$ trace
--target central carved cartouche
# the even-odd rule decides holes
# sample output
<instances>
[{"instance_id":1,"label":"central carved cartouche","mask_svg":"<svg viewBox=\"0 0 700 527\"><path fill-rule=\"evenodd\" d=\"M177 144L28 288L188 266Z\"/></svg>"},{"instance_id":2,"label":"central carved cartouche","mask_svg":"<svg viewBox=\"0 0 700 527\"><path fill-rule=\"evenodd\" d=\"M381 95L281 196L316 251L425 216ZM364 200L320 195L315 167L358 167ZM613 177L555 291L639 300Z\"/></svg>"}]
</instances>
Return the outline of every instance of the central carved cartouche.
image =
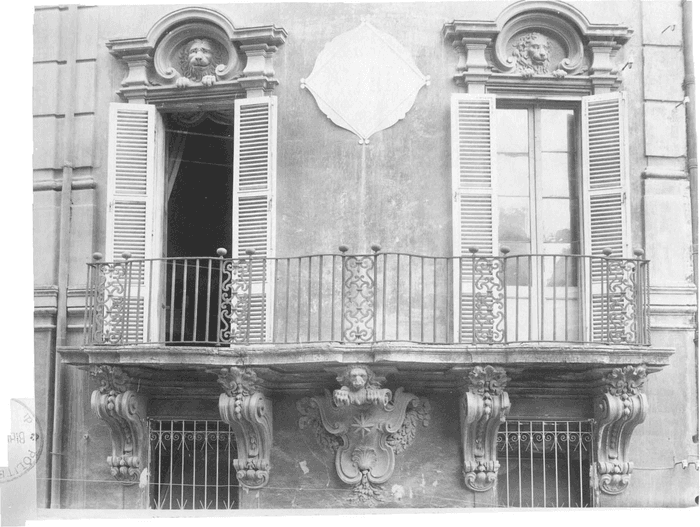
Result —
<instances>
[{"instance_id":1,"label":"central carved cartouche","mask_svg":"<svg viewBox=\"0 0 700 527\"><path fill-rule=\"evenodd\" d=\"M297 402L297 407L302 416L299 420L300 429L312 428L319 443L335 453L335 463L340 480L354 487L349 501L356 504L372 506L387 499L382 485L392 476L395 464L395 455L401 453L414 441L417 424L428 425L430 408L427 401L403 392L403 388L398 388L393 396L390 390L381 388L379 381L368 367L363 365L352 365L336 378L342 386L331 394L327 391L324 397L307 397Z\"/></svg>"}]
</instances>

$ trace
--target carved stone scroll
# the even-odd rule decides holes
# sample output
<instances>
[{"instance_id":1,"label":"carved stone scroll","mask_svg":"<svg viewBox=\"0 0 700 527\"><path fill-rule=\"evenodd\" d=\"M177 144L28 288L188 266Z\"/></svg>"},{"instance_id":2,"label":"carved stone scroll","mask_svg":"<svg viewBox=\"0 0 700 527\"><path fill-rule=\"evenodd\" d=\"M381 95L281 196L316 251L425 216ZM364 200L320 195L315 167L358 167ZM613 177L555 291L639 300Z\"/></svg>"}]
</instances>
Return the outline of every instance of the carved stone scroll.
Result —
<instances>
[{"instance_id":1,"label":"carved stone scroll","mask_svg":"<svg viewBox=\"0 0 700 527\"><path fill-rule=\"evenodd\" d=\"M272 445L272 402L261 390L260 381L253 370L234 367L221 369L218 373L219 381L224 390L219 399L219 409L222 420L231 426L236 437L238 457L233 463L237 478L242 486L252 489L260 488L268 484L270 471L270 453Z\"/></svg>"},{"instance_id":2,"label":"carved stone scroll","mask_svg":"<svg viewBox=\"0 0 700 527\"><path fill-rule=\"evenodd\" d=\"M393 396L390 390L381 388L372 371L362 364L348 367L337 379L343 386L332 394L326 390L325 396L308 397L298 401L297 407L302 416L299 420L300 429L312 428L320 444L335 453L335 464L338 475L343 482L353 486L353 494L349 499L350 503L372 506L386 499L382 485L392 476L395 464L395 456L408 448L414 440L418 423L428 426L430 407L428 401L408 393L399 388Z\"/></svg>"},{"instance_id":3,"label":"carved stone scroll","mask_svg":"<svg viewBox=\"0 0 700 527\"><path fill-rule=\"evenodd\" d=\"M646 396L640 392L647 374L645 365L634 366L630 365L613 369L603 380L602 394L595 402L594 415L596 423L598 490L610 495L620 494L628 487L634 464L628 459L628 450L632 434L635 428L645 420L648 407Z\"/></svg>"},{"instance_id":4,"label":"carved stone scroll","mask_svg":"<svg viewBox=\"0 0 700 527\"><path fill-rule=\"evenodd\" d=\"M132 381L119 367L105 366L94 366L91 370L91 374L99 383L99 388L92 392L91 405L93 412L109 426L112 442L112 455L106 458L112 474L122 484L133 484L138 482L146 458L147 440L144 422L146 405L146 398L130 389Z\"/></svg>"},{"instance_id":5,"label":"carved stone scroll","mask_svg":"<svg viewBox=\"0 0 700 527\"><path fill-rule=\"evenodd\" d=\"M464 461L463 470L466 485L470 490L480 492L490 490L495 486L499 465L497 458L497 435L500 424L504 422L510 408L509 396L504 390L508 379L504 369L488 365L474 367L467 376L467 391L461 399L461 425Z\"/></svg>"}]
</instances>

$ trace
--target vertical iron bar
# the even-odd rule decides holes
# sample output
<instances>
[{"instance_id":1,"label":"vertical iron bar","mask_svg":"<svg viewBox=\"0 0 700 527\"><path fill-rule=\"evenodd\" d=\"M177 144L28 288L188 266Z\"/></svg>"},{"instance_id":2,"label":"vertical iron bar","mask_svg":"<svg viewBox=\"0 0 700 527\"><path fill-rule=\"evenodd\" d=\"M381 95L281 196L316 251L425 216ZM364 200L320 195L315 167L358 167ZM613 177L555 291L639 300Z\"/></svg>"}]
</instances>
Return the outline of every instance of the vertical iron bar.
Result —
<instances>
[{"instance_id":1,"label":"vertical iron bar","mask_svg":"<svg viewBox=\"0 0 700 527\"><path fill-rule=\"evenodd\" d=\"M569 420L566 423L566 433L567 455L567 471L568 507L571 507L571 464L570 441L570 431Z\"/></svg>"},{"instance_id":2,"label":"vertical iron bar","mask_svg":"<svg viewBox=\"0 0 700 527\"><path fill-rule=\"evenodd\" d=\"M378 293L378 273L377 269L378 261L378 256L377 251L373 250L374 254L372 258L373 258L373 270L374 276L372 298L373 305L372 318L372 339L375 343L377 340L377 323Z\"/></svg>"},{"instance_id":3,"label":"vertical iron bar","mask_svg":"<svg viewBox=\"0 0 700 527\"><path fill-rule=\"evenodd\" d=\"M124 293L125 297L124 307L125 309L125 316L122 321L122 334L124 338L124 342L127 344L131 342L130 335L131 301L132 301L131 294L131 279L132 267L131 263L126 259L124 263L125 273L125 280L126 284Z\"/></svg>"},{"instance_id":4,"label":"vertical iron bar","mask_svg":"<svg viewBox=\"0 0 700 527\"><path fill-rule=\"evenodd\" d=\"M518 435L518 440L517 444L518 452L518 479L519 503L519 507L522 507L522 459L521 436L521 421L519 420L517 421Z\"/></svg>"},{"instance_id":5,"label":"vertical iron bar","mask_svg":"<svg viewBox=\"0 0 700 527\"><path fill-rule=\"evenodd\" d=\"M569 340L568 329L569 301L568 302L569 295L569 262L570 256L566 255L564 258L564 280L565 306L564 313L565 321L564 319L565 326L564 330L565 334L564 340L568 342ZM579 297L581 296L581 293L579 292ZM581 290L579 285L579 290Z\"/></svg>"},{"instance_id":6,"label":"vertical iron bar","mask_svg":"<svg viewBox=\"0 0 700 527\"><path fill-rule=\"evenodd\" d=\"M331 341L335 341L335 302L336 280L336 255L332 255L331 260ZM342 283L341 285L341 293L342 291ZM342 293L341 296L342 299Z\"/></svg>"},{"instance_id":7,"label":"vertical iron bar","mask_svg":"<svg viewBox=\"0 0 700 527\"><path fill-rule=\"evenodd\" d=\"M412 342L412 273L412 255L409 254L408 257L408 340Z\"/></svg>"},{"instance_id":8,"label":"vertical iron bar","mask_svg":"<svg viewBox=\"0 0 700 527\"><path fill-rule=\"evenodd\" d=\"M297 295L296 322L296 342L299 343L300 341L301 314L301 256L297 260Z\"/></svg>"},{"instance_id":9,"label":"vertical iron bar","mask_svg":"<svg viewBox=\"0 0 700 527\"><path fill-rule=\"evenodd\" d=\"M183 260L183 285L181 307L181 318L180 337L180 341L185 342L185 322L186 316L187 294L187 273L188 261L185 257Z\"/></svg>"},{"instance_id":10,"label":"vertical iron bar","mask_svg":"<svg viewBox=\"0 0 700 527\"><path fill-rule=\"evenodd\" d=\"M553 306L552 310L553 316L553 340L556 341L557 339L556 313L557 284L556 279L556 255L553 255L553 276L552 280L553 286ZM564 306L565 309L568 306Z\"/></svg>"},{"instance_id":11,"label":"vertical iron bar","mask_svg":"<svg viewBox=\"0 0 700 527\"><path fill-rule=\"evenodd\" d=\"M308 262L307 271L307 308L308 312L307 317L307 337L306 342L310 342L311 318L311 289L312 285L311 274L311 268L312 266L311 261L313 257L310 256L306 258Z\"/></svg>"},{"instance_id":12,"label":"vertical iron bar","mask_svg":"<svg viewBox=\"0 0 700 527\"><path fill-rule=\"evenodd\" d=\"M583 479L582 466L583 450L582 433L581 428L582 424L579 420L578 427L578 435L577 433L579 448L579 487L580 501L579 506L583 508Z\"/></svg>"},{"instance_id":13,"label":"vertical iron bar","mask_svg":"<svg viewBox=\"0 0 700 527\"><path fill-rule=\"evenodd\" d=\"M192 451L193 457L193 471L192 498L192 502L193 508L196 508L196 472L197 450L196 446L197 430L197 422L195 419L193 422L193 447Z\"/></svg>"},{"instance_id":14,"label":"vertical iron bar","mask_svg":"<svg viewBox=\"0 0 700 527\"><path fill-rule=\"evenodd\" d=\"M437 280L437 274L438 258L432 258L433 264L433 311L432 323L433 331L433 337L432 342L437 344L437 299L438 295ZM447 316L447 312L445 315Z\"/></svg>"},{"instance_id":15,"label":"vertical iron bar","mask_svg":"<svg viewBox=\"0 0 700 527\"><path fill-rule=\"evenodd\" d=\"M274 290L274 295L271 301L272 301L273 311L274 315L272 321L272 341L275 342L278 329L278 321L279 317L277 314L277 298L279 287L275 285ZM273 284L279 284L279 264L280 260L274 258L273 263L274 267L273 278ZM230 498L228 498L228 499L230 503Z\"/></svg>"},{"instance_id":16,"label":"vertical iron bar","mask_svg":"<svg viewBox=\"0 0 700 527\"><path fill-rule=\"evenodd\" d=\"M183 448L185 443L185 419L182 422L182 436L181 449L180 447L181 453L181 480L180 484L181 488L180 509L184 509L184 477L185 455L185 448Z\"/></svg>"},{"instance_id":17,"label":"vertical iron bar","mask_svg":"<svg viewBox=\"0 0 700 527\"><path fill-rule=\"evenodd\" d=\"M205 426L204 439L204 449L205 453L204 462L204 493L203 508L207 510L207 500L208 478L208 422L206 419L204 422Z\"/></svg>"},{"instance_id":18,"label":"vertical iron bar","mask_svg":"<svg viewBox=\"0 0 700 527\"><path fill-rule=\"evenodd\" d=\"M152 293L153 287L154 274L153 271L154 261L152 258L149 262L148 285L148 310L146 315L147 325L145 337L149 343L151 340L150 336L151 334L151 322L154 315L152 312L152 306L156 305L153 299ZM156 337L154 340L159 341L160 339Z\"/></svg>"},{"instance_id":19,"label":"vertical iron bar","mask_svg":"<svg viewBox=\"0 0 700 527\"><path fill-rule=\"evenodd\" d=\"M387 304L386 300L387 290L387 257L386 255L382 258L383 270L383 278L382 303L383 308L382 311L382 339L385 340L386 338L386 324Z\"/></svg>"},{"instance_id":20,"label":"vertical iron bar","mask_svg":"<svg viewBox=\"0 0 700 527\"><path fill-rule=\"evenodd\" d=\"M269 259L266 257L261 258L262 274L261 304L260 325L261 323L260 332L260 343L265 342L267 338L267 305L270 300L267 294L267 270ZM218 476L218 467L217 469L217 478Z\"/></svg>"},{"instance_id":21,"label":"vertical iron bar","mask_svg":"<svg viewBox=\"0 0 700 527\"><path fill-rule=\"evenodd\" d=\"M396 340L399 340L399 323L400 291L400 254L397 253L396 257L397 261L397 270L396 293L396 300L397 298L396 307L396 325L395 330Z\"/></svg>"},{"instance_id":22,"label":"vertical iron bar","mask_svg":"<svg viewBox=\"0 0 700 527\"><path fill-rule=\"evenodd\" d=\"M205 332L205 342L209 342L210 310L211 301L212 269L212 262L211 258L208 259L207 274L207 290L206 309Z\"/></svg>"},{"instance_id":23,"label":"vertical iron bar","mask_svg":"<svg viewBox=\"0 0 700 527\"><path fill-rule=\"evenodd\" d=\"M218 261L219 272L218 291L217 314L217 322L216 327L217 329L216 342L222 342L223 336L220 330L220 326L222 323L221 316L222 318L222 300L223 278L223 270L225 263L224 257L225 256L221 255ZM232 257L231 262L231 272L233 273L234 262Z\"/></svg>"},{"instance_id":24,"label":"vertical iron bar","mask_svg":"<svg viewBox=\"0 0 700 527\"><path fill-rule=\"evenodd\" d=\"M537 260L539 260L540 275L539 288L541 297L539 305L540 317L540 329L539 340L544 340L545 332L545 325L544 321L545 315L545 300L546 302L544 271L546 256L542 255L537 257Z\"/></svg>"},{"instance_id":25,"label":"vertical iron bar","mask_svg":"<svg viewBox=\"0 0 700 527\"><path fill-rule=\"evenodd\" d=\"M291 259L287 257L286 262L286 272L285 295L285 319L284 342L288 342L289 318L289 304L290 288L291 284L290 279L290 271Z\"/></svg>"},{"instance_id":26,"label":"vertical iron bar","mask_svg":"<svg viewBox=\"0 0 700 527\"><path fill-rule=\"evenodd\" d=\"M168 489L170 498L169 499L169 509L172 509L172 499L173 491L172 493L173 485L173 462L174 454L173 446L174 432L174 421L170 421L170 465L169 476Z\"/></svg>"},{"instance_id":27,"label":"vertical iron bar","mask_svg":"<svg viewBox=\"0 0 700 527\"><path fill-rule=\"evenodd\" d=\"M215 482L215 509L218 509L218 501L219 479L219 421L216 421L216 468L215 477L216 475Z\"/></svg>"},{"instance_id":28,"label":"vertical iron bar","mask_svg":"<svg viewBox=\"0 0 700 527\"><path fill-rule=\"evenodd\" d=\"M162 426L163 422L159 420L158 445L158 490L156 500L159 509L161 506L161 502L160 497L162 490L162 483L161 479L162 469L162 457L163 437L163 433Z\"/></svg>"},{"instance_id":29,"label":"vertical iron bar","mask_svg":"<svg viewBox=\"0 0 700 527\"><path fill-rule=\"evenodd\" d=\"M528 255L528 311L528 341L532 341L532 312L534 307L533 302L533 278L532 255Z\"/></svg>"},{"instance_id":30,"label":"vertical iron bar","mask_svg":"<svg viewBox=\"0 0 700 527\"><path fill-rule=\"evenodd\" d=\"M230 427L231 426L227 425L228 430L227 435L227 509L233 508L231 506L231 498L230 494L231 484L231 467L232 463L231 456L231 432ZM277 265L276 268L277 271Z\"/></svg>"},{"instance_id":31,"label":"vertical iron bar","mask_svg":"<svg viewBox=\"0 0 700 527\"><path fill-rule=\"evenodd\" d=\"M515 328L516 326L515 334L515 340L519 342L519 331L520 327L519 320L519 291L520 283L519 285L520 267L520 256L516 256L515 285Z\"/></svg>"},{"instance_id":32,"label":"vertical iron bar","mask_svg":"<svg viewBox=\"0 0 700 527\"><path fill-rule=\"evenodd\" d=\"M193 331L193 335L192 342L197 341L198 312L199 292L199 283L200 265L200 261L198 257L195 261L195 275L194 298L194 314Z\"/></svg>"},{"instance_id":33,"label":"vertical iron bar","mask_svg":"<svg viewBox=\"0 0 700 527\"><path fill-rule=\"evenodd\" d=\"M533 433L533 422L529 420L529 433L530 455L530 485L531 503L531 507L534 507L534 456Z\"/></svg>"},{"instance_id":34,"label":"vertical iron bar","mask_svg":"<svg viewBox=\"0 0 700 527\"><path fill-rule=\"evenodd\" d=\"M91 267L89 263L87 266L85 305L85 310L83 320L83 344L88 345L91 343L88 339L88 317L90 317L92 312L91 299L93 293L93 289L91 278Z\"/></svg>"},{"instance_id":35,"label":"vertical iron bar","mask_svg":"<svg viewBox=\"0 0 700 527\"><path fill-rule=\"evenodd\" d=\"M559 482L558 477L558 450L557 448L558 444L557 425L557 421L554 421L554 433L553 437L554 441L554 449L553 447L554 452L555 472L555 507L559 508L559 503L558 498L559 500L558 486Z\"/></svg>"},{"instance_id":36,"label":"vertical iron bar","mask_svg":"<svg viewBox=\"0 0 700 527\"><path fill-rule=\"evenodd\" d=\"M454 258L445 258L445 292L446 290L445 299L445 342L447 343L452 342L455 338L451 337L450 328L450 320L454 320L454 316L449 316L454 310L454 302L453 298L454 294Z\"/></svg>"},{"instance_id":37,"label":"vertical iron bar","mask_svg":"<svg viewBox=\"0 0 700 527\"><path fill-rule=\"evenodd\" d=\"M424 265L425 261L425 257L420 257L421 269L421 285L420 289L421 307L421 342L425 342L424 335L424 304L425 282L425 267Z\"/></svg>"},{"instance_id":38,"label":"vertical iron bar","mask_svg":"<svg viewBox=\"0 0 700 527\"><path fill-rule=\"evenodd\" d=\"M476 253L472 253L470 258L471 262L471 277L472 281L471 288L471 332L471 343L477 343L476 332L476 305L475 277Z\"/></svg>"},{"instance_id":39,"label":"vertical iron bar","mask_svg":"<svg viewBox=\"0 0 700 527\"><path fill-rule=\"evenodd\" d=\"M503 255L501 258L502 265L503 287L503 320L504 324L503 331L503 337L502 341L505 343L509 342L508 335L508 298L507 275L507 268L506 266L508 258L507 257L507 253L503 253Z\"/></svg>"},{"instance_id":40,"label":"vertical iron bar","mask_svg":"<svg viewBox=\"0 0 700 527\"><path fill-rule=\"evenodd\" d=\"M509 454L509 434L508 425L509 421L507 419L504 421L505 429L505 439L504 443L505 447L506 467L506 506L510 508L510 477Z\"/></svg>"},{"instance_id":41,"label":"vertical iron bar","mask_svg":"<svg viewBox=\"0 0 700 527\"><path fill-rule=\"evenodd\" d=\"M457 331L457 337L458 343L462 343L462 329L464 313L463 298L463 282L465 277L463 276L464 272L464 263L463 256L458 257L459 269L458 275L459 283L459 291L458 306L459 316L456 322L458 326Z\"/></svg>"},{"instance_id":42,"label":"vertical iron bar","mask_svg":"<svg viewBox=\"0 0 700 527\"><path fill-rule=\"evenodd\" d=\"M545 428L545 423L543 420L541 424L542 432L542 459L543 481L543 507L547 507L547 503L546 499L547 495L546 482L546 450L545 435L546 437Z\"/></svg>"},{"instance_id":43,"label":"vertical iron bar","mask_svg":"<svg viewBox=\"0 0 700 527\"><path fill-rule=\"evenodd\" d=\"M318 336L317 340L320 341L322 340L322 320L323 298L323 260L324 256L322 253L319 257L319 270L318 293L318 330L317 332Z\"/></svg>"}]
</instances>

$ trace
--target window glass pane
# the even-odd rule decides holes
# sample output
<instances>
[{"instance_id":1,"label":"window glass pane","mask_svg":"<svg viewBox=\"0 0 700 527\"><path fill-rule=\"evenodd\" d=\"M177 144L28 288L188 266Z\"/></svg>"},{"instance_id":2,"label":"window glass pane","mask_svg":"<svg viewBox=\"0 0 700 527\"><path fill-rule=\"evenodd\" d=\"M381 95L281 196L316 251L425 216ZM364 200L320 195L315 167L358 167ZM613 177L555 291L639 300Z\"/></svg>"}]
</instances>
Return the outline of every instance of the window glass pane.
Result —
<instances>
[{"instance_id":1,"label":"window glass pane","mask_svg":"<svg viewBox=\"0 0 700 527\"><path fill-rule=\"evenodd\" d=\"M504 243L516 241L526 242L530 241L530 214L529 199L526 197L500 197L498 201L499 209L499 243Z\"/></svg>"},{"instance_id":2,"label":"window glass pane","mask_svg":"<svg viewBox=\"0 0 700 527\"><path fill-rule=\"evenodd\" d=\"M550 152L566 152L570 150L571 131L573 124L573 110L549 109L541 109L541 126L542 150Z\"/></svg>"},{"instance_id":3,"label":"window glass pane","mask_svg":"<svg viewBox=\"0 0 700 527\"><path fill-rule=\"evenodd\" d=\"M497 152L522 153L527 153L529 149L528 146L528 109L498 109L495 111Z\"/></svg>"},{"instance_id":4,"label":"window glass pane","mask_svg":"<svg viewBox=\"0 0 700 527\"><path fill-rule=\"evenodd\" d=\"M529 196L529 190L530 186L529 181L529 157L525 154L507 154L499 153L497 158L498 162L498 175L499 195L506 196Z\"/></svg>"},{"instance_id":5,"label":"window glass pane","mask_svg":"<svg viewBox=\"0 0 700 527\"><path fill-rule=\"evenodd\" d=\"M543 197L570 197L571 179L575 176L570 169L569 159L570 157L569 153L555 152L543 152L541 156L542 193Z\"/></svg>"},{"instance_id":6,"label":"window glass pane","mask_svg":"<svg viewBox=\"0 0 700 527\"><path fill-rule=\"evenodd\" d=\"M553 242L558 243L571 242L572 238L571 231L571 200L558 198L543 198L542 208L543 218L542 222L543 226L543 239L544 243L549 243Z\"/></svg>"}]
</instances>

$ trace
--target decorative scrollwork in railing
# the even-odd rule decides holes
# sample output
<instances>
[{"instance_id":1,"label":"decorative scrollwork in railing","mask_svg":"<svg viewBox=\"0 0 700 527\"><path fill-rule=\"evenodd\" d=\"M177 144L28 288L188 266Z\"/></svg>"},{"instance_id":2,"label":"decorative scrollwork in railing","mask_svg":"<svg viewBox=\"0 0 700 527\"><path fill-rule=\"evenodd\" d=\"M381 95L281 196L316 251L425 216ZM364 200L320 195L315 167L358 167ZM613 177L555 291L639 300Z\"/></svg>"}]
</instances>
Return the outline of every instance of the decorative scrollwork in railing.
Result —
<instances>
[{"instance_id":1,"label":"decorative scrollwork in railing","mask_svg":"<svg viewBox=\"0 0 700 527\"><path fill-rule=\"evenodd\" d=\"M344 258L343 305L343 340L351 342L368 342L374 338L374 329L375 279L375 262L374 257L366 256L349 256Z\"/></svg>"},{"instance_id":2,"label":"decorative scrollwork in railing","mask_svg":"<svg viewBox=\"0 0 700 527\"><path fill-rule=\"evenodd\" d=\"M127 270L128 262L120 262L116 263L105 263L93 264L94 277L93 290L95 306L94 311L94 320L92 336L92 341L97 344L120 344L123 339L125 310L127 306L126 289Z\"/></svg>"},{"instance_id":3,"label":"decorative scrollwork in railing","mask_svg":"<svg viewBox=\"0 0 700 527\"><path fill-rule=\"evenodd\" d=\"M247 342L247 331L246 316L250 300L250 293L246 277L249 273L249 266L246 260L223 260L222 269L219 340L223 342L240 343Z\"/></svg>"},{"instance_id":4,"label":"decorative scrollwork in railing","mask_svg":"<svg viewBox=\"0 0 700 527\"><path fill-rule=\"evenodd\" d=\"M637 326L637 300L636 296L638 287L638 263L633 260L608 260L607 264L608 282L608 289L606 310L607 316L608 333L607 337L610 343L632 343L639 339L640 335Z\"/></svg>"},{"instance_id":5,"label":"decorative scrollwork in railing","mask_svg":"<svg viewBox=\"0 0 700 527\"><path fill-rule=\"evenodd\" d=\"M504 341L505 337L504 327L505 313L504 305L505 295L503 264L503 258L478 257L474 259L473 269L474 275L474 290L473 294L474 316L473 338L475 343L491 343Z\"/></svg>"}]
</instances>

